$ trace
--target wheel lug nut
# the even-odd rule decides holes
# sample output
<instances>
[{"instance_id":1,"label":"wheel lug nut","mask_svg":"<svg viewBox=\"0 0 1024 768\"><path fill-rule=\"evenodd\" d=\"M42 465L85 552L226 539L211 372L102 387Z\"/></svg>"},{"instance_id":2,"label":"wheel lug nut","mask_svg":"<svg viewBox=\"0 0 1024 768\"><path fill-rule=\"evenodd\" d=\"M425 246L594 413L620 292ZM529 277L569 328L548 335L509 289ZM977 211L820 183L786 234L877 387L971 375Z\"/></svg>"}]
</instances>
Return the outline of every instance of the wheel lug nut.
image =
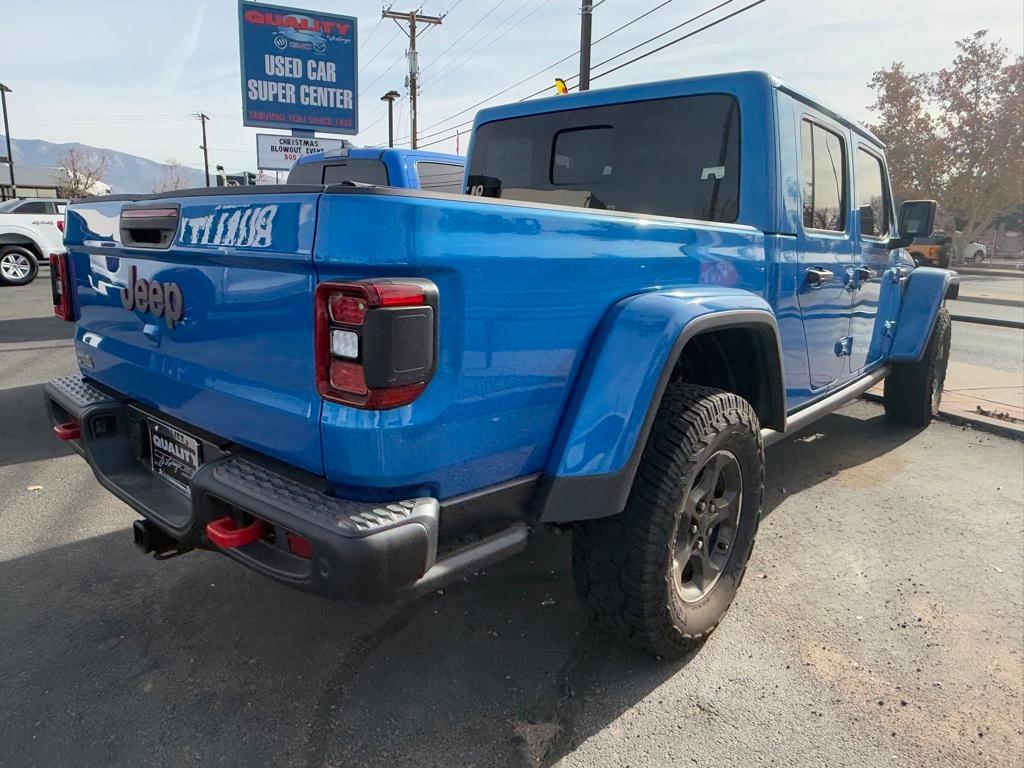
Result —
<instances>
[{"instance_id":1,"label":"wheel lug nut","mask_svg":"<svg viewBox=\"0 0 1024 768\"><path fill-rule=\"evenodd\" d=\"M717 544L717 548L721 551L725 551L728 547L728 545L724 542L720 542Z\"/></svg>"},{"instance_id":2,"label":"wheel lug nut","mask_svg":"<svg viewBox=\"0 0 1024 768\"><path fill-rule=\"evenodd\" d=\"M698 527L695 523L690 526L690 533L695 535L698 531Z\"/></svg>"},{"instance_id":3,"label":"wheel lug nut","mask_svg":"<svg viewBox=\"0 0 1024 768\"><path fill-rule=\"evenodd\" d=\"M703 547L703 540L699 538L698 537L696 544L696 548L698 549L702 549Z\"/></svg>"}]
</instances>

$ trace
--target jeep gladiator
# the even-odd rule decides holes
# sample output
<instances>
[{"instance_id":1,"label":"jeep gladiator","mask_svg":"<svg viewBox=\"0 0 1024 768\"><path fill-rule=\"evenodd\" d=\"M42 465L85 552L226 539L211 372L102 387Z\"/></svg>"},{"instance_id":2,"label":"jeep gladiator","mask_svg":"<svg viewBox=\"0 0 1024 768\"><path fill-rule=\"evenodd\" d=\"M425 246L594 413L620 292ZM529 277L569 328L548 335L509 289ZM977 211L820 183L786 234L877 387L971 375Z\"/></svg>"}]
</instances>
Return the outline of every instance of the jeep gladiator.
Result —
<instances>
[{"instance_id":1,"label":"jeep gladiator","mask_svg":"<svg viewBox=\"0 0 1024 768\"><path fill-rule=\"evenodd\" d=\"M323 183L82 200L69 207L65 256L54 259L53 292L57 315L77 322L75 345L81 375L54 380L44 390L53 429L89 462L101 484L141 514L133 529L138 547L163 558L197 549L215 551L292 587L344 599L407 599L523 550L531 528L545 523L571 528L575 588L591 622L658 656L678 656L713 630L737 593L753 544L762 507L764 448L885 381L885 411L892 419L924 426L938 409L951 336L944 300L958 289L956 273L913 265L904 247L933 228L934 202L910 201L893 211L882 143L862 127L770 75L750 71L601 90L486 109L476 116L462 194Z\"/></svg>"}]
</instances>

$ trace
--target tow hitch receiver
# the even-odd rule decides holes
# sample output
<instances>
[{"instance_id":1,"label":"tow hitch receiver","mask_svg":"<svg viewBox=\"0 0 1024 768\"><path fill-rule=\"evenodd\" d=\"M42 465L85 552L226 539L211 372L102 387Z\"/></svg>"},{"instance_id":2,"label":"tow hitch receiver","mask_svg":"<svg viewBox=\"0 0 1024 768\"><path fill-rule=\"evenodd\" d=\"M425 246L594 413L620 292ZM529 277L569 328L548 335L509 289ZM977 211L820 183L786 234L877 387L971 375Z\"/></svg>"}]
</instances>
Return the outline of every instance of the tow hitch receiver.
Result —
<instances>
[{"instance_id":1,"label":"tow hitch receiver","mask_svg":"<svg viewBox=\"0 0 1024 768\"><path fill-rule=\"evenodd\" d=\"M145 554L152 554L158 559L168 559L186 552L190 549L170 536L149 520L144 519L133 521L133 537L135 545Z\"/></svg>"},{"instance_id":2,"label":"tow hitch receiver","mask_svg":"<svg viewBox=\"0 0 1024 768\"><path fill-rule=\"evenodd\" d=\"M238 528L233 518L229 517L223 517L208 523L206 527L206 533L211 542L219 547L227 549L244 546L255 542L262 538L264 532L262 523L258 520L243 528Z\"/></svg>"}]
</instances>

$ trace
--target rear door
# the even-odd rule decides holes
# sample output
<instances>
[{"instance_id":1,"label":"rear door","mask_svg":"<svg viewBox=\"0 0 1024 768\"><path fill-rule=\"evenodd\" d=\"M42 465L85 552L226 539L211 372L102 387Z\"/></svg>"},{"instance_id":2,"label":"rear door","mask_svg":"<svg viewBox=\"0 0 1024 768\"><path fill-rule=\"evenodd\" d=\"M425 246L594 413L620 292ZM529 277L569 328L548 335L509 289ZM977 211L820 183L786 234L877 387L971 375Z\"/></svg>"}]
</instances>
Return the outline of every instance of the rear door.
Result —
<instances>
[{"instance_id":1,"label":"rear door","mask_svg":"<svg viewBox=\"0 0 1024 768\"><path fill-rule=\"evenodd\" d=\"M805 114L800 118L799 149L802 219L797 238L797 249L801 269L796 288L807 345L811 390L818 390L838 381L847 369L846 356L849 352L849 328L853 297L850 279L854 260L854 244L848 212L849 202L849 149L846 130L817 115Z\"/></svg>"},{"instance_id":2,"label":"rear door","mask_svg":"<svg viewBox=\"0 0 1024 768\"><path fill-rule=\"evenodd\" d=\"M75 342L82 373L175 420L225 439L255 449L315 472L322 471L319 431L320 400L315 387L313 344L313 292L315 281L312 254L318 192L282 193L279 188L273 193L194 195L143 201L100 201L71 205L68 215L67 236L80 315Z\"/></svg>"},{"instance_id":3,"label":"rear door","mask_svg":"<svg viewBox=\"0 0 1024 768\"><path fill-rule=\"evenodd\" d=\"M857 256L855 267L856 290L850 329L852 342L850 369L854 374L878 362L886 352L899 308L900 293L898 281L890 271L892 254L887 246L893 220L890 189L882 155L871 145L858 140L854 155L854 216L856 220Z\"/></svg>"}]
</instances>

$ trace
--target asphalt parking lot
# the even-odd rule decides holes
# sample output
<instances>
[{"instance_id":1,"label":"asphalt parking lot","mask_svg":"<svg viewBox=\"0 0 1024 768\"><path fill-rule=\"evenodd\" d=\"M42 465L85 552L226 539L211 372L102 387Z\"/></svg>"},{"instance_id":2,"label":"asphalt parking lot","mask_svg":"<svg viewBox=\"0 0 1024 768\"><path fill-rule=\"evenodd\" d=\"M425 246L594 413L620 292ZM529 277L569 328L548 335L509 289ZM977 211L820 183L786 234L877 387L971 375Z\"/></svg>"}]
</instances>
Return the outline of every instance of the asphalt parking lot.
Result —
<instances>
[{"instance_id":1,"label":"asphalt parking lot","mask_svg":"<svg viewBox=\"0 0 1024 768\"><path fill-rule=\"evenodd\" d=\"M211 553L196 553L162 563L138 554L130 539L131 511L100 488L83 462L52 437L42 407L41 384L75 369L68 325L51 316L46 281L23 288L0 288L0 723L0 765L5 766L738 766L1016 766L1024 760L1024 443L938 422L922 432L891 426L874 403L858 402L769 450L766 514L740 596L710 642L681 663L658 662L590 632L574 600L568 569L569 535L540 530L525 554L413 604L368 607L335 604L288 590Z\"/></svg>"}]
</instances>

